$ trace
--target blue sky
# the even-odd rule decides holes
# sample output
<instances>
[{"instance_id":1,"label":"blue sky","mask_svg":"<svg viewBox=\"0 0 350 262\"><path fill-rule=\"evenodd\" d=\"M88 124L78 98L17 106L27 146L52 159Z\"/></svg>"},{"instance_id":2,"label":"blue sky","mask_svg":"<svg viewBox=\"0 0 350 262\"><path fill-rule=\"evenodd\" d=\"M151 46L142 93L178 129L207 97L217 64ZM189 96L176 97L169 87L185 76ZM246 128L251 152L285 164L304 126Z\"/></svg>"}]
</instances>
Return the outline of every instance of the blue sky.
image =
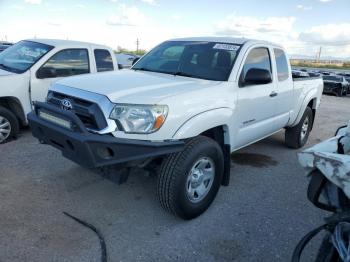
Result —
<instances>
[{"instance_id":1,"label":"blue sky","mask_svg":"<svg viewBox=\"0 0 350 262\"><path fill-rule=\"evenodd\" d=\"M286 47L291 54L308 55L314 55L321 45L325 56L350 57L350 0L295 0L281 1L275 0L263 1L253 0L237 1L221 0L213 1L205 0L197 1L179 0L175 1L159 0L65 0L58 1L50 0L0 0L0 39L6 38L11 41L16 41L27 38L59 38L94 42L108 45L114 48L121 46L131 49L135 48L136 37L140 39L141 48L149 49L158 43L167 39L177 37L210 35L242 37L264 39L280 43Z\"/></svg>"}]
</instances>

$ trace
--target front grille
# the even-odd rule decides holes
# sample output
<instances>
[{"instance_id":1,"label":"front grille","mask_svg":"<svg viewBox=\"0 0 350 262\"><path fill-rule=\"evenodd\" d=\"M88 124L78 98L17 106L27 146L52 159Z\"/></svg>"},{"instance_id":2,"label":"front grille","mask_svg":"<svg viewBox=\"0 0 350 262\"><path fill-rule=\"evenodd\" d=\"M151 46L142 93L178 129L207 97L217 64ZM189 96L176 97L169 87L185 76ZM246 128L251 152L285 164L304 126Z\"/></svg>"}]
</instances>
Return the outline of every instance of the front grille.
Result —
<instances>
[{"instance_id":1,"label":"front grille","mask_svg":"<svg viewBox=\"0 0 350 262\"><path fill-rule=\"evenodd\" d=\"M82 122L86 128L94 130L101 130L108 126L103 113L99 106L96 103L78 98L69 96L56 92L49 92L47 99L47 102L54 105L58 107L62 107L62 100L67 99L71 102L72 106L72 112L77 115Z\"/></svg>"}]
</instances>

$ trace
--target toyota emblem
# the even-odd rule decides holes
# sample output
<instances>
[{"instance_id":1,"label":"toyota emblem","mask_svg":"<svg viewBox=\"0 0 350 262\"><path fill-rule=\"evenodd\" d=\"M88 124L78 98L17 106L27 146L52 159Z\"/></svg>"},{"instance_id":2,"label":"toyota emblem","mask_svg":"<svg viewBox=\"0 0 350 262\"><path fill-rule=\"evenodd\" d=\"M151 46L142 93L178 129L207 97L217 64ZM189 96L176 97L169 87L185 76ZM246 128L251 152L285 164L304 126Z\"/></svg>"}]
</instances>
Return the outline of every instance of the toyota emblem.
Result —
<instances>
[{"instance_id":1,"label":"toyota emblem","mask_svg":"<svg viewBox=\"0 0 350 262\"><path fill-rule=\"evenodd\" d=\"M61 108L65 110L72 110L73 108L71 101L67 99L63 99L61 102Z\"/></svg>"}]
</instances>

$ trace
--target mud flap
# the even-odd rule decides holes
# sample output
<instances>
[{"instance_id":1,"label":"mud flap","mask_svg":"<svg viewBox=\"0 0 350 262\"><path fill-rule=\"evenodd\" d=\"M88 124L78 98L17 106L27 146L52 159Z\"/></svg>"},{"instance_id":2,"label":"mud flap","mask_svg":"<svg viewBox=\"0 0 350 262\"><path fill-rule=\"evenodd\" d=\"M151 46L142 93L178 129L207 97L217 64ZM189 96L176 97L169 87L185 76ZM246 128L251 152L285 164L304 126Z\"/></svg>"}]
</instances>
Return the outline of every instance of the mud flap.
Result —
<instances>
[{"instance_id":1,"label":"mud flap","mask_svg":"<svg viewBox=\"0 0 350 262\"><path fill-rule=\"evenodd\" d=\"M226 143L223 147L224 159L224 172L222 180L221 185L226 186L228 186L230 181L230 175L231 163L231 159L230 155L231 151L230 145L226 145Z\"/></svg>"}]
</instances>

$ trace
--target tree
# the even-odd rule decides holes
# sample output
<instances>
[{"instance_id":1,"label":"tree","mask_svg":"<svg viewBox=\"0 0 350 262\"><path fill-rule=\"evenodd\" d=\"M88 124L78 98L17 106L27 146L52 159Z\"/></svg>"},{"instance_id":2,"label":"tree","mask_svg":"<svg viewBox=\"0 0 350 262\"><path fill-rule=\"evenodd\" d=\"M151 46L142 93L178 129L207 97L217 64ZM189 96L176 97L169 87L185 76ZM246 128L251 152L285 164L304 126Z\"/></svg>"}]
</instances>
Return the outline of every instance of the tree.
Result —
<instances>
[{"instance_id":1,"label":"tree","mask_svg":"<svg viewBox=\"0 0 350 262\"><path fill-rule=\"evenodd\" d=\"M146 53L148 51L141 49L137 51L134 51L124 48L120 46L119 47L118 45L117 50L115 50L115 53L123 53L127 54L142 55Z\"/></svg>"}]
</instances>

